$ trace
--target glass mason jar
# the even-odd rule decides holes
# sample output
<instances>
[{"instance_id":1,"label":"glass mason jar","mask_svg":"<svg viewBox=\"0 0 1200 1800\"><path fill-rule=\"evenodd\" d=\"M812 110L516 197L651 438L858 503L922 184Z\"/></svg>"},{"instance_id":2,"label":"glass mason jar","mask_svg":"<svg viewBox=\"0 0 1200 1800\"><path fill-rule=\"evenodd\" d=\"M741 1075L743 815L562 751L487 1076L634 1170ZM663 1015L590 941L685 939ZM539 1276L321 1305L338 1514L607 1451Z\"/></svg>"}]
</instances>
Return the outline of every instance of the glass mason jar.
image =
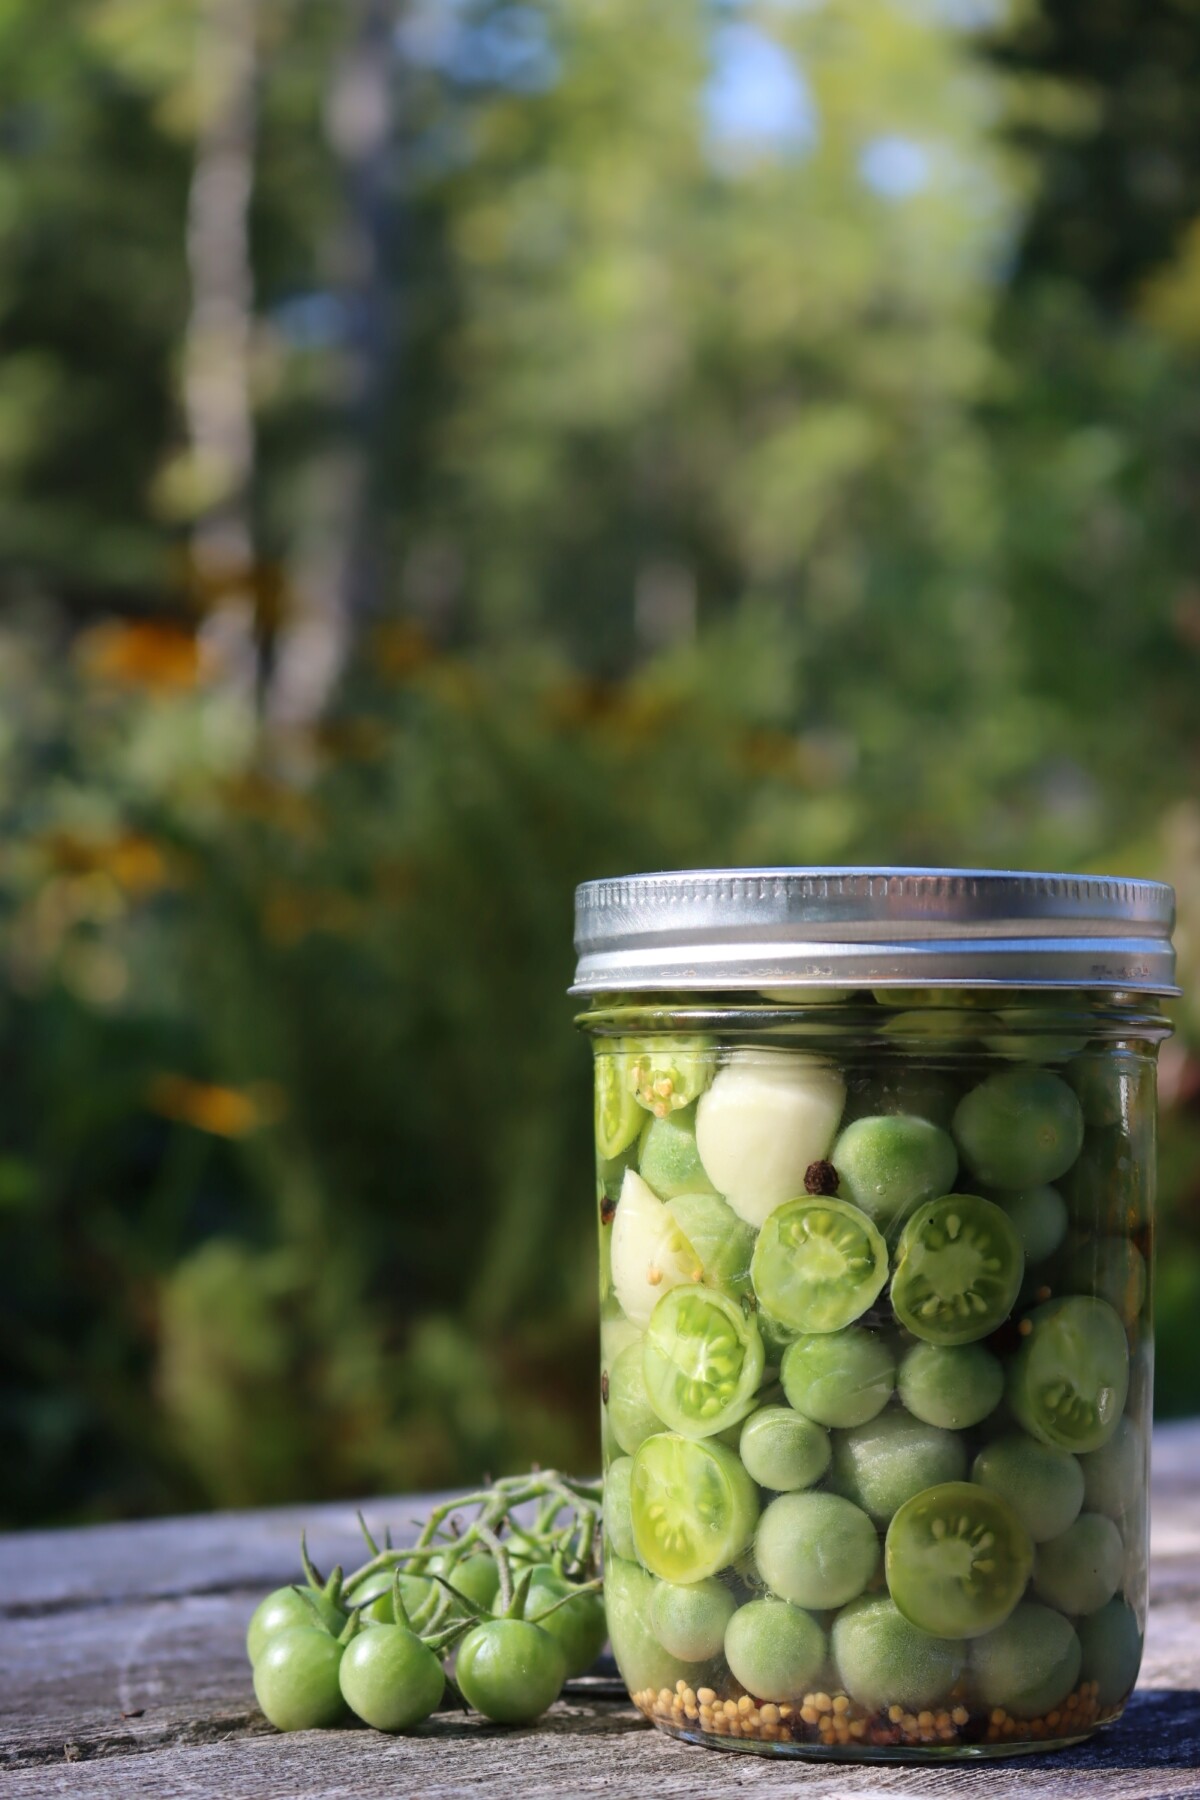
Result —
<instances>
[{"instance_id":1,"label":"glass mason jar","mask_svg":"<svg viewBox=\"0 0 1200 1800\"><path fill-rule=\"evenodd\" d=\"M1172 891L1155 883L1042 875L896 870L773 870L635 876L579 889L576 986L595 1051L607 1611L614 1654L635 1703L660 1729L689 1741L779 1755L877 1759L983 1757L1072 1744L1120 1713L1138 1672L1147 1599L1147 1478L1152 1399L1151 1272L1155 1155L1155 1053L1168 1029L1157 1002L1173 988Z\"/></svg>"}]
</instances>

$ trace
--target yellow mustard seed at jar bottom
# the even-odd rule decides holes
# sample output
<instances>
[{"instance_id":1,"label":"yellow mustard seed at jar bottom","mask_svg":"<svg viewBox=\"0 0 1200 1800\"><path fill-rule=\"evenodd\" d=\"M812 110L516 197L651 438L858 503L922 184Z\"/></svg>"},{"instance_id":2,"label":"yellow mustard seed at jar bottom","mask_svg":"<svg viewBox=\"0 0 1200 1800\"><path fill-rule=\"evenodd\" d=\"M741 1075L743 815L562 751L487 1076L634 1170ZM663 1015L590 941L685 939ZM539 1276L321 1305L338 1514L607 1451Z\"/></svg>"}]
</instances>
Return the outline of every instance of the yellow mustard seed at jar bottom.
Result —
<instances>
[{"instance_id":1,"label":"yellow mustard seed at jar bottom","mask_svg":"<svg viewBox=\"0 0 1200 1800\"><path fill-rule=\"evenodd\" d=\"M841 1747L869 1746L878 1749L965 1744L1008 1744L1078 1737L1119 1712L1116 1707L1100 1712L1097 1682L1084 1682L1046 1716L1027 1720L1012 1718L1001 1706L974 1716L961 1701L950 1708L912 1712L895 1702L869 1713L845 1694L809 1693L798 1704L759 1702L747 1694L721 1699L710 1686L693 1690L681 1679L674 1690L646 1688L632 1695L634 1703L651 1722L685 1736L695 1729L712 1736L778 1744L812 1745L824 1752Z\"/></svg>"}]
</instances>

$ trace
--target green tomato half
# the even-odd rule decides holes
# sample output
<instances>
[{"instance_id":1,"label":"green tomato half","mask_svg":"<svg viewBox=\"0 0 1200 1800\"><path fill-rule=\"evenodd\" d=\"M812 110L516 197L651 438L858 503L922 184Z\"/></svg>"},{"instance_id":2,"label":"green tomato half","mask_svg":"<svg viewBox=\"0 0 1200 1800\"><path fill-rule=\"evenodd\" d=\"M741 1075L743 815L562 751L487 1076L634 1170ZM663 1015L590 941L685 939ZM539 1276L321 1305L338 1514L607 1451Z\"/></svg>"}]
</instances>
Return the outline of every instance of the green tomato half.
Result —
<instances>
[{"instance_id":1,"label":"green tomato half","mask_svg":"<svg viewBox=\"0 0 1200 1800\"><path fill-rule=\"evenodd\" d=\"M736 1302L713 1290L699 1287L673 1289L657 1304L648 1325L643 1348L643 1375L649 1404L668 1427L687 1436L699 1438L716 1435L744 1417L752 1403L765 1366L762 1342L752 1315L748 1317Z\"/></svg>"}]
</instances>

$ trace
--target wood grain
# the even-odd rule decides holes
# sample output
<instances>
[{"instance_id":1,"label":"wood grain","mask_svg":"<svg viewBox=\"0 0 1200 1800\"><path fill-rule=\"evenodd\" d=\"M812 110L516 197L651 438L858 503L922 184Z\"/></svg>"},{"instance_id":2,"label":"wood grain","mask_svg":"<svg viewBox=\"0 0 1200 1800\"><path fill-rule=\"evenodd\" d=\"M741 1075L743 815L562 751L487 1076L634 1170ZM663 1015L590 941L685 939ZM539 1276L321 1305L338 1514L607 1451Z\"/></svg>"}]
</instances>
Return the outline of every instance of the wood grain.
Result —
<instances>
[{"instance_id":1,"label":"wood grain","mask_svg":"<svg viewBox=\"0 0 1200 1800\"><path fill-rule=\"evenodd\" d=\"M740 1797L794 1793L800 1780L809 1796L987 1794L988 1800L1100 1794L1139 1800L1200 1795L1200 1428L1200 1423L1161 1428L1156 1436L1150 1618L1142 1680L1123 1720L1073 1751L989 1764L800 1765L692 1748L652 1732L627 1703L570 1693L535 1728L510 1732L455 1714L440 1715L413 1735L390 1740L363 1729L279 1737L257 1714L242 1645L246 1618L263 1591L293 1577L301 1523L321 1566L361 1556L353 1506L313 1507L0 1537L0 1767L6 1796L120 1796L120 1800L374 1800L378 1796L521 1796L536 1800L559 1796ZM400 1528L429 1504L424 1498L369 1503L368 1519Z\"/></svg>"}]
</instances>

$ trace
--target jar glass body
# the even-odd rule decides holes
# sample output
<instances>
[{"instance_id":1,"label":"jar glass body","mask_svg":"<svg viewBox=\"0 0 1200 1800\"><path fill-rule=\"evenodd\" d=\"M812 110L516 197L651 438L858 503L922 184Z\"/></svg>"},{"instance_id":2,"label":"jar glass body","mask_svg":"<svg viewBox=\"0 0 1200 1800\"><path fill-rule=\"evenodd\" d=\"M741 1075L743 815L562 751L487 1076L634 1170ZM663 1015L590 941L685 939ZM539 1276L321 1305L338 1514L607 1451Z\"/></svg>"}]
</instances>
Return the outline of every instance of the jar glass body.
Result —
<instances>
[{"instance_id":1,"label":"jar glass body","mask_svg":"<svg viewBox=\"0 0 1200 1800\"><path fill-rule=\"evenodd\" d=\"M993 1756L1070 1744L1120 1713L1137 1674L1146 1614L1156 1050L1166 1028L1151 1000L1107 992L931 988L596 996L582 1020L595 1049L605 1520L605 1589L613 1651L636 1705L662 1730L693 1741L778 1755L877 1759Z\"/></svg>"}]
</instances>

